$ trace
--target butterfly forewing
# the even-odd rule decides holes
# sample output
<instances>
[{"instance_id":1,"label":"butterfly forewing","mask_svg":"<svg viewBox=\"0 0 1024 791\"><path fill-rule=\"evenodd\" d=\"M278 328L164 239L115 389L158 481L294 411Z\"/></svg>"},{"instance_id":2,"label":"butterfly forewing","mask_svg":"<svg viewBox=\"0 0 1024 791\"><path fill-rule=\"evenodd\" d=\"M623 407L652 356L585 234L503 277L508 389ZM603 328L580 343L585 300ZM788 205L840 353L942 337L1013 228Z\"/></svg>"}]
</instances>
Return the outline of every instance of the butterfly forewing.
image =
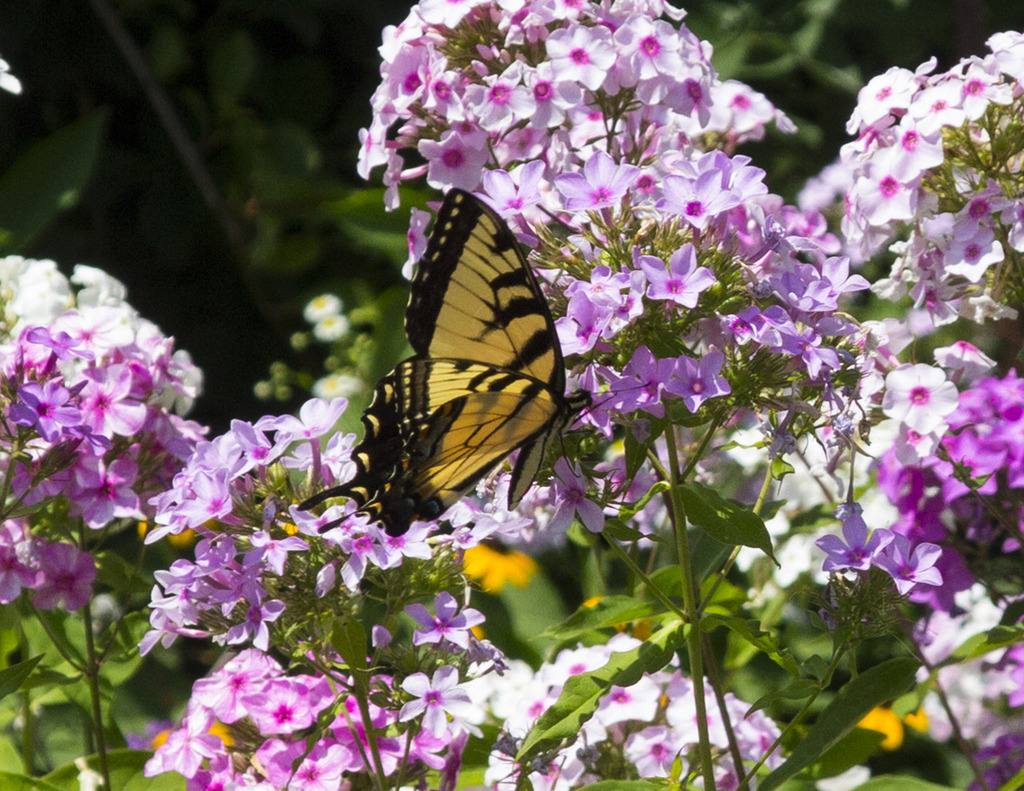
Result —
<instances>
[{"instance_id":1,"label":"butterfly forewing","mask_svg":"<svg viewBox=\"0 0 1024 791\"><path fill-rule=\"evenodd\" d=\"M406 332L417 354L434 358L458 358L482 362L535 377L561 396L564 390L564 365L548 306L512 232L495 212L468 193L452 189L441 208L428 246L414 279L406 320Z\"/></svg>"},{"instance_id":2,"label":"butterfly forewing","mask_svg":"<svg viewBox=\"0 0 1024 791\"><path fill-rule=\"evenodd\" d=\"M453 189L447 194L415 276L406 315L406 332L416 355L401 363L377 385L373 401L364 414L365 436L352 453L358 471L350 481L316 495L302 504L305 509L330 497L348 496L357 502L358 511L381 523L392 536L404 533L413 519L436 519L515 449L521 449L510 483L509 504L514 507L533 481L552 439L556 438L587 398L564 396L565 375L562 356L547 303L509 228L494 211L468 193Z\"/></svg>"}]
</instances>

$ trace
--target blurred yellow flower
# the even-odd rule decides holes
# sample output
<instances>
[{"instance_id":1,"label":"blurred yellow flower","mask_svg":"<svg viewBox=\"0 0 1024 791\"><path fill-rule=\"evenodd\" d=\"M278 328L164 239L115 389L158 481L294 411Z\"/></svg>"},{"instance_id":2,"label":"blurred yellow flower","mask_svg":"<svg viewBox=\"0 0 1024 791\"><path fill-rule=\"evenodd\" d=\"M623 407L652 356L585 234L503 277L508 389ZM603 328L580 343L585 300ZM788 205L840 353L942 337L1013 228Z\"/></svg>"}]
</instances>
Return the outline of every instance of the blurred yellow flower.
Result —
<instances>
[{"instance_id":1,"label":"blurred yellow flower","mask_svg":"<svg viewBox=\"0 0 1024 791\"><path fill-rule=\"evenodd\" d=\"M536 562L531 558L523 553L482 544L467 550L464 555L464 571L472 579L477 582L482 590L489 593L496 593L509 583L518 587L525 587L538 569Z\"/></svg>"},{"instance_id":2,"label":"blurred yellow flower","mask_svg":"<svg viewBox=\"0 0 1024 791\"><path fill-rule=\"evenodd\" d=\"M858 723L859 727L881 733L885 736L880 746L885 750L890 751L898 749L902 744L904 736L904 727L899 717L886 707L876 707Z\"/></svg>"}]
</instances>

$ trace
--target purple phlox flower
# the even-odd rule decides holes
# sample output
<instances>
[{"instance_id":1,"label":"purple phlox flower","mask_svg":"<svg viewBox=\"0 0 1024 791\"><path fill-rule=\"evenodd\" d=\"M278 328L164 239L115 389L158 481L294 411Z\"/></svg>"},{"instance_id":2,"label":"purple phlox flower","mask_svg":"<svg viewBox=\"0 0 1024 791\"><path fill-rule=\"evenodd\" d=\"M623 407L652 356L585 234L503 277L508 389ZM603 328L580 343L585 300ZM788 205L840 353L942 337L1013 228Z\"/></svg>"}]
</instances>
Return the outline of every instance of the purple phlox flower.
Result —
<instances>
[{"instance_id":1,"label":"purple phlox flower","mask_svg":"<svg viewBox=\"0 0 1024 791\"><path fill-rule=\"evenodd\" d=\"M943 370L921 363L903 365L887 374L885 380L886 389L882 404L883 412L889 417L899 421L921 434L927 434L947 424L945 418L957 408L958 394L955 384L946 380Z\"/></svg>"},{"instance_id":2,"label":"purple phlox flower","mask_svg":"<svg viewBox=\"0 0 1024 791\"><path fill-rule=\"evenodd\" d=\"M278 600L269 600L263 603L253 603L246 610L244 622L232 626L225 635L225 644L234 645L250 641L254 647L262 651L267 651L269 647L269 629L268 624L277 620L284 612L285 604Z\"/></svg>"},{"instance_id":3,"label":"purple phlox flower","mask_svg":"<svg viewBox=\"0 0 1024 791\"><path fill-rule=\"evenodd\" d=\"M422 627L414 632L413 645L432 644L439 644L444 640L466 651L468 647L470 629L484 622L485 618L479 611L467 607L460 613L458 603L452 594L444 590L435 597L435 617L421 604L415 603L405 607L406 613Z\"/></svg>"},{"instance_id":4,"label":"purple phlox flower","mask_svg":"<svg viewBox=\"0 0 1024 791\"><path fill-rule=\"evenodd\" d=\"M817 539L816 544L827 556L822 567L824 571L865 570L869 568L875 555L892 540L894 533L884 528L873 531L869 538L869 530L862 516L862 507L856 503L845 503L836 508L836 516L842 524L843 539L830 534Z\"/></svg>"},{"instance_id":5,"label":"purple phlox flower","mask_svg":"<svg viewBox=\"0 0 1024 791\"><path fill-rule=\"evenodd\" d=\"M136 462L126 458L117 458L108 465L99 458L88 456L82 458L76 468L67 494L72 501L72 512L81 515L89 527L97 529L108 524L116 518L132 517L139 515L139 500L133 488L139 473Z\"/></svg>"},{"instance_id":6,"label":"purple phlox flower","mask_svg":"<svg viewBox=\"0 0 1024 791\"><path fill-rule=\"evenodd\" d=\"M633 85L640 81L651 81L663 76L671 79L662 81L660 90L647 89L640 98L647 103L655 103L662 98L684 67L680 54L681 43L679 31L666 21L652 19L646 15L636 14L627 18L626 22L616 30L613 37L618 52L619 80L622 85Z\"/></svg>"},{"instance_id":7,"label":"purple phlox flower","mask_svg":"<svg viewBox=\"0 0 1024 791\"><path fill-rule=\"evenodd\" d=\"M680 752L689 746L674 730L664 726L650 726L629 736L625 744L625 756L636 769L641 778L654 777L668 777L674 763Z\"/></svg>"},{"instance_id":8,"label":"purple phlox flower","mask_svg":"<svg viewBox=\"0 0 1024 791\"><path fill-rule=\"evenodd\" d=\"M196 681L192 690L192 701L207 708L222 722L229 724L248 716L246 697L262 692L267 681L282 674L282 669L276 661L257 649L245 649L210 676Z\"/></svg>"},{"instance_id":9,"label":"purple phlox flower","mask_svg":"<svg viewBox=\"0 0 1024 791\"><path fill-rule=\"evenodd\" d=\"M204 762L213 758L223 750L224 744L219 737L209 732L214 722L212 713L200 707L191 708L180 728L171 732L165 741L145 765L145 776L150 777L166 772L175 772L187 778L194 777Z\"/></svg>"},{"instance_id":10,"label":"purple phlox flower","mask_svg":"<svg viewBox=\"0 0 1024 791\"><path fill-rule=\"evenodd\" d=\"M589 532L596 533L602 532L604 525L604 513L598 505L587 498L587 480L572 467L566 458L562 457L556 463L554 470L556 476L551 482L551 497L557 504L557 509L547 526L548 530L561 532L567 529L576 515Z\"/></svg>"},{"instance_id":11,"label":"purple phlox flower","mask_svg":"<svg viewBox=\"0 0 1024 791\"><path fill-rule=\"evenodd\" d=\"M10 407L10 418L15 424L35 428L46 441L53 442L58 440L64 428L78 425L83 421L79 408L68 404L71 398L71 392L55 379L45 383L29 382L21 386L18 391L19 402Z\"/></svg>"},{"instance_id":12,"label":"purple phlox flower","mask_svg":"<svg viewBox=\"0 0 1024 791\"><path fill-rule=\"evenodd\" d=\"M407 240L409 255L404 264L402 270L403 277L410 281L413 277L415 265L422 257L425 251L428 239L426 229L433 215L429 212L416 208L412 208L411 212L409 229L407 233Z\"/></svg>"},{"instance_id":13,"label":"purple phlox flower","mask_svg":"<svg viewBox=\"0 0 1024 791\"><path fill-rule=\"evenodd\" d=\"M780 349L785 352L802 358L810 379L818 379L823 367L829 370L835 370L839 368L840 362L838 354L834 349L822 345L822 338L820 334L810 327L804 327L796 331L783 334Z\"/></svg>"},{"instance_id":14,"label":"purple phlox flower","mask_svg":"<svg viewBox=\"0 0 1024 791\"><path fill-rule=\"evenodd\" d=\"M720 375L725 359L724 353L717 351L712 351L705 354L699 361L685 355L677 358L677 364L672 377L665 386L665 390L681 397L686 408L695 413L707 399L731 393L731 388L727 380Z\"/></svg>"},{"instance_id":15,"label":"purple phlox flower","mask_svg":"<svg viewBox=\"0 0 1024 791\"><path fill-rule=\"evenodd\" d=\"M247 554L243 564L246 568L250 568L261 563L265 563L279 576L283 575L288 552L303 551L308 549L308 543L294 536L289 536L282 539L275 539L266 531L258 531L251 535L249 540L254 549Z\"/></svg>"},{"instance_id":16,"label":"purple phlox flower","mask_svg":"<svg viewBox=\"0 0 1024 791\"><path fill-rule=\"evenodd\" d=\"M335 398L329 402L319 398L314 398L307 401L300 407L299 416L285 415L274 420L274 428L280 433L274 440L281 443L302 439L315 439L333 431L338 421L349 404L346 398Z\"/></svg>"},{"instance_id":17,"label":"purple phlox flower","mask_svg":"<svg viewBox=\"0 0 1024 791\"><path fill-rule=\"evenodd\" d=\"M415 521L405 533L399 536L393 536L387 535L383 537L383 542L393 557L397 556L427 560L432 556L432 548L426 541L434 532L430 522Z\"/></svg>"},{"instance_id":18,"label":"purple phlox flower","mask_svg":"<svg viewBox=\"0 0 1024 791\"><path fill-rule=\"evenodd\" d=\"M356 592L366 571L367 565L371 563L380 568L390 568L400 562L400 556L393 552L382 542L383 531L371 524L366 527L364 532L358 533L354 531L340 540L339 545L341 550L349 556L341 568L342 580L350 591Z\"/></svg>"},{"instance_id":19,"label":"purple phlox flower","mask_svg":"<svg viewBox=\"0 0 1024 791\"><path fill-rule=\"evenodd\" d=\"M142 429L147 419L147 407L131 396L133 387L133 376L131 368L123 363L85 370L84 374L87 382L82 392L81 403L83 422L96 432L109 437L116 435L131 436Z\"/></svg>"},{"instance_id":20,"label":"purple phlox flower","mask_svg":"<svg viewBox=\"0 0 1024 791\"><path fill-rule=\"evenodd\" d=\"M533 160L516 167L510 173L503 170L489 170L484 173L482 180L485 199L498 213L507 218L519 214L524 208L538 203L541 199L539 188L541 179L544 175L545 163L540 160Z\"/></svg>"},{"instance_id":21,"label":"purple phlox flower","mask_svg":"<svg viewBox=\"0 0 1024 791\"><path fill-rule=\"evenodd\" d=\"M649 284L646 293L649 298L670 301L691 309L697 305L699 294L712 286L716 280L711 270L697 265L696 251L692 244L685 244L672 253L666 270L664 261L654 256L634 254L636 263L643 271Z\"/></svg>"},{"instance_id":22,"label":"purple phlox flower","mask_svg":"<svg viewBox=\"0 0 1024 791\"><path fill-rule=\"evenodd\" d=\"M850 202L856 209L853 213L860 214L871 226L884 226L890 222L912 219L916 210L917 202L917 183L921 180L919 176L905 182L893 173L893 162L892 149L883 149L875 154L864 166L863 174L856 182L850 194Z\"/></svg>"},{"instance_id":23,"label":"purple phlox flower","mask_svg":"<svg viewBox=\"0 0 1024 791\"><path fill-rule=\"evenodd\" d=\"M938 545L927 542L920 543L912 549L910 539L895 533L893 540L880 549L873 563L891 574L900 595L906 595L915 589L918 585L941 586L943 581L942 575L936 565L944 551Z\"/></svg>"},{"instance_id":24,"label":"purple phlox flower","mask_svg":"<svg viewBox=\"0 0 1024 791\"><path fill-rule=\"evenodd\" d=\"M570 28L560 28L551 33L546 42L546 47L552 66L553 78L558 81L574 81L592 91L597 89L604 81L617 57L613 44L611 33L607 27L575 25Z\"/></svg>"},{"instance_id":25,"label":"purple phlox flower","mask_svg":"<svg viewBox=\"0 0 1024 791\"><path fill-rule=\"evenodd\" d=\"M612 373L610 377L610 389L613 396L611 404L616 409L623 412L631 412L639 408L657 417L663 417L662 392L675 370L677 365L675 358L655 358L652 352L644 345L636 350L619 377Z\"/></svg>"},{"instance_id":26,"label":"purple phlox flower","mask_svg":"<svg viewBox=\"0 0 1024 791\"><path fill-rule=\"evenodd\" d=\"M61 360L76 359L93 360L96 356L91 349L83 348L80 340L73 337L61 330L52 331L46 327L31 327L24 331L22 337L25 342L41 345L49 349Z\"/></svg>"},{"instance_id":27,"label":"purple phlox flower","mask_svg":"<svg viewBox=\"0 0 1024 791\"><path fill-rule=\"evenodd\" d=\"M593 153L584 165L583 173L567 173L557 176L553 183L566 199L565 206L569 211L596 209L613 205L621 199L634 181L639 171L637 167L626 163L618 164L605 152L598 150Z\"/></svg>"},{"instance_id":28,"label":"purple phlox flower","mask_svg":"<svg viewBox=\"0 0 1024 791\"><path fill-rule=\"evenodd\" d=\"M488 160L487 135L485 131L464 123L443 134L439 141L424 139L419 141L417 149L428 162L427 180L429 185L441 190L456 187L468 190L474 190L479 184L481 172Z\"/></svg>"},{"instance_id":29,"label":"purple phlox flower","mask_svg":"<svg viewBox=\"0 0 1024 791\"><path fill-rule=\"evenodd\" d=\"M567 355L586 353L595 347L609 324L613 315L609 309L601 306L590 299L586 292L578 291L570 298L565 315L556 320L555 325L563 353Z\"/></svg>"},{"instance_id":30,"label":"purple phlox flower","mask_svg":"<svg viewBox=\"0 0 1024 791\"><path fill-rule=\"evenodd\" d=\"M422 0L418 6L419 13L424 22L433 25L440 25L450 29L456 26L472 8L482 4L486 0Z\"/></svg>"},{"instance_id":31,"label":"purple phlox flower","mask_svg":"<svg viewBox=\"0 0 1024 791\"><path fill-rule=\"evenodd\" d=\"M190 496L178 505L177 511L179 515L184 517L186 526L194 529L211 520L223 520L232 515L233 503L230 488L228 484L228 471L222 468L211 473L204 470L198 471L191 480Z\"/></svg>"},{"instance_id":32,"label":"purple phlox flower","mask_svg":"<svg viewBox=\"0 0 1024 791\"><path fill-rule=\"evenodd\" d=\"M23 588L35 587L38 567L37 541L31 535L23 523L17 520L12 520L0 525L0 604L8 604L18 596Z\"/></svg>"},{"instance_id":33,"label":"purple phlox flower","mask_svg":"<svg viewBox=\"0 0 1024 791\"><path fill-rule=\"evenodd\" d=\"M238 449L244 461L232 469L233 477L237 477L252 469L265 467L272 463L287 447L287 443L280 440L272 443L265 433L251 423L235 419L231 423L231 431Z\"/></svg>"},{"instance_id":34,"label":"purple phlox flower","mask_svg":"<svg viewBox=\"0 0 1024 791\"><path fill-rule=\"evenodd\" d=\"M97 574L95 564L92 556L67 543L51 543L43 546L39 553L39 580L33 598L33 605L42 610L50 610L60 606L69 611L77 610L88 602L92 593L92 586Z\"/></svg>"},{"instance_id":35,"label":"purple phlox flower","mask_svg":"<svg viewBox=\"0 0 1024 791\"><path fill-rule=\"evenodd\" d=\"M444 736L449 730L448 715L452 717L452 730L467 730L479 736L479 731L466 719L474 714L475 708L468 694L459 685L458 668L451 666L444 666L437 669L429 680L425 673L416 673L406 678L402 684L402 689L415 698L402 706L398 721L405 722L422 715L423 729L438 737Z\"/></svg>"},{"instance_id":36,"label":"purple phlox flower","mask_svg":"<svg viewBox=\"0 0 1024 791\"><path fill-rule=\"evenodd\" d=\"M343 528L348 525L349 520L345 519L345 507L340 505L330 505L321 515L316 515L308 511L300 510L297 505L292 504L289 509L289 514L298 531L304 535L315 537L321 536L322 529L329 524L336 523L338 527L323 534L328 535L333 534L338 541L344 536L349 535L350 531Z\"/></svg>"},{"instance_id":37,"label":"purple phlox flower","mask_svg":"<svg viewBox=\"0 0 1024 791\"><path fill-rule=\"evenodd\" d=\"M670 210L680 216L696 229L703 232L712 218L740 204L740 199L735 193L722 187L722 174L714 171L706 171L699 174L695 179L675 174L667 175L663 181L663 197L657 204L658 208Z\"/></svg>"},{"instance_id":38,"label":"purple phlox flower","mask_svg":"<svg viewBox=\"0 0 1024 791\"><path fill-rule=\"evenodd\" d=\"M945 252L946 273L955 276L962 276L972 283L979 283L990 268L1004 260L1005 256L1001 242L995 239L993 230L985 226L974 226L972 235L956 238L951 242Z\"/></svg>"}]
</instances>

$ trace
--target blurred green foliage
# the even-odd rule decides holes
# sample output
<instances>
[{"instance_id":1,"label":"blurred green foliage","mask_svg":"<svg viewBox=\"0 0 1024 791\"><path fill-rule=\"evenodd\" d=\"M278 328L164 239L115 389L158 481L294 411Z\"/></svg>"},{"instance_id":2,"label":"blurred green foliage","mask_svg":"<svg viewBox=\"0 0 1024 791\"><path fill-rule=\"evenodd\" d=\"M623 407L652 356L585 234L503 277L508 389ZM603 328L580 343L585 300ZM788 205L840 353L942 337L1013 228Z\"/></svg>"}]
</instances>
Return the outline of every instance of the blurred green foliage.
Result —
<instances>
[{"instance_id":1,"label":"blurred green foliage","mask_svg":"<svg viewBox=\"0 0 1024 791\"><path fill-rule=\"evenodd\" d=\"M206 373L206 391L194 415L219 433L232 418L249 418L295 405L261 405L251 391L275 359L316 374L321 364L315 348L294 350L287 341L303 324L300 310L310 297L333 290L350 306L365 304L392 288L400 288L409 205L421 205L425 194L407 194L400 212L384 214L379 188L367 191L355 172L359 128L370 124L370 97L378 79L381 29L404 19L410 4L393 0L367 4L348 0L224 0L92 0L80 3L40 0L0 3L0 53L25 87L21 96L0 93L0 238L0 252L55 259L67 273L77 261L100 266L128 284L130 302L188 349ZM1024 5L1017 0L698 0L685 4L687 26L715 45L714 63L723 76L747 81L793 117L801 129L796 135L775 134L744 149L768 174L768 185L788 199L838 152L859 85L894 64L913 68L934 54L945 68L962 55L982 51L988 34L1024 26ZM133 71L105 13L141 56L154 87ZM387 320L378 348L389 352L403 345L401 321ZM160 96L182 133L176 149L173 125L159 111ZM395 361L379 360L383 372Z\"/></svg>"}]
</instances>

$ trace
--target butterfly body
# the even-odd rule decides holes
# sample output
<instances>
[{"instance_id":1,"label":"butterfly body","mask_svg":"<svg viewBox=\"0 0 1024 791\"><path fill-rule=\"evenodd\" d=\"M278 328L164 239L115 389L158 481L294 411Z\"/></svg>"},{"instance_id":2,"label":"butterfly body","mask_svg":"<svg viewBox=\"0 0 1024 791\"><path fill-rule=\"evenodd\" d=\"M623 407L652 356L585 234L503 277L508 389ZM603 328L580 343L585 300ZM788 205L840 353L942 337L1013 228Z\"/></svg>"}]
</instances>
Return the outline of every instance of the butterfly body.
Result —
<instances>
[{"instance_id":1,"label":"butterfly body","mask_svg":"<svg viewBox=\"0 0 1024 791\"><path fill-rule=\"evenodd\" d=\"M516 449L520 450L509 491L509 505L513 508L530 486L549 446L590 398L585 392L566 397L564 363L547 303L509 228L494 211L468 193L452 189L446 196L412 284L404 329L416 355L402 362L377 384L373 401L364 414L365 436L352 453L358 470L352 480L314 496L302 505L307 508L330 497L347 496L358 502L358 511L381 523L390 535L404 534L413 519L435 520Z\"/></svg>"}]
</instances>

